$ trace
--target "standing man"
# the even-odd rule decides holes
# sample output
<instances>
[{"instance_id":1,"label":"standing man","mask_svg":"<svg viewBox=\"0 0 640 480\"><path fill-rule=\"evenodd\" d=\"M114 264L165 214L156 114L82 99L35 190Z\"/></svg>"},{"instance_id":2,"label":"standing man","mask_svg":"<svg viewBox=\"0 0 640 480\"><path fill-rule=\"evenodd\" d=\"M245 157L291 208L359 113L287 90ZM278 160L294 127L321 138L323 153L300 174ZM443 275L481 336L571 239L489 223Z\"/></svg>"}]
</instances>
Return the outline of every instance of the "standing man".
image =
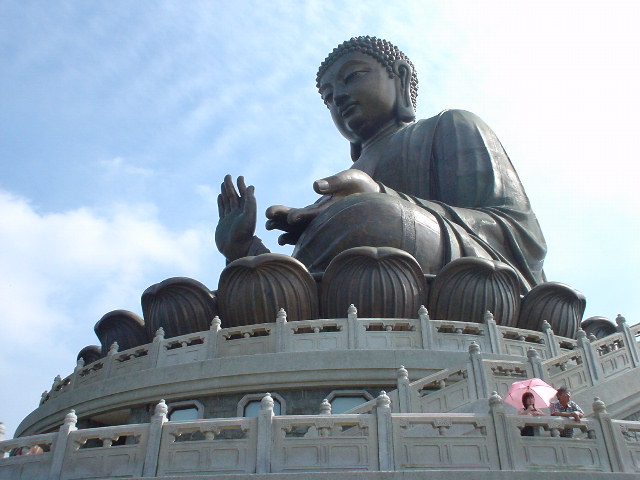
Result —
<instances>
[{"instance_id":1,"label":"standing man","mask_svg":"<svg viewBox=\"0 0 640 480\"><path fill-rule=\"evenodd\" d=\"M578 404L570 400L571 394L566 387L562 386L557 391L556 397L557 401L551 403L550 408L550 412L552 416L572 417L577 423L585 416ZM568 427L561 431L560 436L563 437L569 438L573 436L573 427Z\"/></svg>"}]
</instances>

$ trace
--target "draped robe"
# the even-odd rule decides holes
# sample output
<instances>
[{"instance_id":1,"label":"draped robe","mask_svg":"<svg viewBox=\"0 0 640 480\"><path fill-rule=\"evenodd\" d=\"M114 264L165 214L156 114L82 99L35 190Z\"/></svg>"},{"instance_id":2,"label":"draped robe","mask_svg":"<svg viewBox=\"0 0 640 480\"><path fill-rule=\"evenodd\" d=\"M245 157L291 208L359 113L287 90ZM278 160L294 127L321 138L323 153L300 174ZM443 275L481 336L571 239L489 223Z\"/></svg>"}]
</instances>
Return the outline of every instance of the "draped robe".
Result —
<instances>
[{"instance_id":1,"label":"draped robe","mask_svg":"<svg viewBox=\"0 0 640 480\"><path fill-rule=\"evenodd\" d=\"M448 263L457 258L472 256L494 259L509 264L517 271L523 292L544 281L543 263L546 252L546 243L523 187L509 158L493 131L479 118L471 113L459 110L447 110L436 116L410 124L380 139L351 166L366 172L379 184L381 193L352 194L337 202L313 220L298 239L293 255L314 272L323 272L333 257L342 251L356 246L395 247L406 251L414 256L426 274L435 274Z\"/></svg>"}]
</instances>

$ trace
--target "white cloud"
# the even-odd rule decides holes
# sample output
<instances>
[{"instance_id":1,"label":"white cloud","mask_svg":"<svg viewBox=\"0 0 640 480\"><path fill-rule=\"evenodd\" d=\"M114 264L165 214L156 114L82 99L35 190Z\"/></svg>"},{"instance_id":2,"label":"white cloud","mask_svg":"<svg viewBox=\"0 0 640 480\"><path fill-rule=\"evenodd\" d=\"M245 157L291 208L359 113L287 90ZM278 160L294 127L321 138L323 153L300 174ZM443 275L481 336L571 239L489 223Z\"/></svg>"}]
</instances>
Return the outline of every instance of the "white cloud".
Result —
<instances>
[{"instance_id":1,"label":"white cloud","mask_svg":"<svg viewBox=\"0 0 640 480\"><path fill-rule=\"evenodd\" d=\"M0 191L0 300L0 382L3 386L0 402L0 416L12 434L18 420L36 406L40 394L58 373L65 375L72 371L75 354L86 345L98 343L91 327L104 314L119 307L139 311L139 297L146 287L169 276L202 276L201 262L210 246L210 235L207 231L191 230L173 233L157 221L154 208L148 205L114 205L106 215L100 215L86 208L51 214L39 214L26 199ZM17 396L5 386L21 384L21 394ZM28 385L22 381L25 371L30 375Z\"/></svg>"}]
</instances>

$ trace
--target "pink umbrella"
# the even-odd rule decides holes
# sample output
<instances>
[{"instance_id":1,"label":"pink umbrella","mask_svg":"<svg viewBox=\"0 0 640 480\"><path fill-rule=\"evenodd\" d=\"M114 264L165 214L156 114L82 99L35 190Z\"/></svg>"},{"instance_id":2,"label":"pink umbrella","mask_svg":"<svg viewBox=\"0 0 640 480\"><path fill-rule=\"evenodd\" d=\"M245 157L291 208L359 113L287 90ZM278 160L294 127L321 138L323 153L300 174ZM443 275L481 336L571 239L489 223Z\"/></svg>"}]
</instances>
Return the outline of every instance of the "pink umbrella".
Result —
<instances>
[{"instance_id":1,"label":"pink umbrella","mask_svg":"<svg viewBox=\"0 0 640 480\"><path fill-rule=\"evenodd\" d=\"M550 400L556 395L557 390L552 387L542 380L538 378L532 378L527 380L515 382L512 384L504 400L508 404L513 406L518 409L523 409L522 398L523 394L530 391L534 396L536 409L550 406Z\"/></svg>"}]
</instances>

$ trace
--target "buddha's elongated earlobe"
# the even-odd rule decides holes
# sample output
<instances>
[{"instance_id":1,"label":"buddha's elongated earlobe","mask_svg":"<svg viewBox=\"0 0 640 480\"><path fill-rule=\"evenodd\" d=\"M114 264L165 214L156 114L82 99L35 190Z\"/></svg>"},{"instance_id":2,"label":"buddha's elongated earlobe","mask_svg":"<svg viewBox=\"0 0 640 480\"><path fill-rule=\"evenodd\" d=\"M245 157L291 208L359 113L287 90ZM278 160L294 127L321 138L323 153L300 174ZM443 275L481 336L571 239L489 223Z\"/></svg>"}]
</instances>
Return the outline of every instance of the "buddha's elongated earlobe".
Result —
<instances>
[{"instance_id":1,"label":"buddha's elongated earlobe","mask_svg":"<svg viewBox=\"0 0 640 480\"><path fill-rule=\"evenodd\" d=\"M351 142L350 145L351 148L350 151L351 158L353 162L357 161L361 155L362 147L361 143L357 143Z\"/></svg>"},{"instance_id":2,"label":"buddha's elongated earlobe","mask_svg":"<svg viewBox=\"0 0 640 480\"><path fill-rule=\"evenodd\" d=\"M396 113L398 120L406 123L414 121L416 117L411 95L411 83L412 69L410 64L406 61L402 59L397 59L393 65L393 70L397 77L398 93L396 108Z\"/></svg>"}]
</instances>

